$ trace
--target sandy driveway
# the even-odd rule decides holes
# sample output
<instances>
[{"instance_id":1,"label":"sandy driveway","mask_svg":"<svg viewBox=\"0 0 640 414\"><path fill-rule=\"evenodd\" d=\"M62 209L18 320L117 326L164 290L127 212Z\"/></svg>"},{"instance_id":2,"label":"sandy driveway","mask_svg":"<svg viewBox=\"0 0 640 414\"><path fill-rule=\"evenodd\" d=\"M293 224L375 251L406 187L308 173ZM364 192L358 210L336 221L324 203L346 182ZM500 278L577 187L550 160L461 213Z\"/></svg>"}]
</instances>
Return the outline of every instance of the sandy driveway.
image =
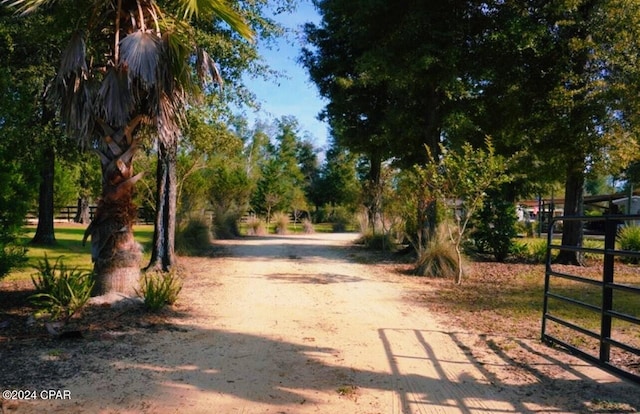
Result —
<instances>
[{"instance_id":1,"label":"sandy driveway","mask_svg":"<svg viewBox=\"0 0 640 414\"><path fill-rule=\"evenodd\" d=\"M172 319L168 329L114 332L81 344L61 347L60 367L73 360L78 371L57 382L56 388L70 391L71 400L24 402L8 412L105 413L472 413L580 412L570 394L583 389L592 394L638 392L638 387L626 384L572 358L540 355L541 365L518 370L489 351L472 349L477 339L437 322L428 311L410 300L419 282L411 282L366 263L365 257L347 246L355 235L320 235L256 238L220 242L225 250L219 258L184 258L186 268L190 270L180 300L181 315ZM541 380L524 378L535 371L555 376L555 384L540 386ZM549 371L554 364L563 372Z\"/></svg>"}]
</instances>

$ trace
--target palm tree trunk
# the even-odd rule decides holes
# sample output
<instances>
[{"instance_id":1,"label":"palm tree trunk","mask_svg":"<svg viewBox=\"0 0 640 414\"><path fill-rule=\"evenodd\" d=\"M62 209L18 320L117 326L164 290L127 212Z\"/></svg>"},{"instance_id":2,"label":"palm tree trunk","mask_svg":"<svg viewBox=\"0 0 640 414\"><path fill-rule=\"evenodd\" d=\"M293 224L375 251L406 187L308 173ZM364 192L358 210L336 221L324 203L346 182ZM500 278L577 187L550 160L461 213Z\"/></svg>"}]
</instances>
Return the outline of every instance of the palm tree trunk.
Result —
<instances>
[{"instance_id":1,"label":"palm tree trunk","mask_svg":"<svg viewBox=\"0 0 640 414\"><path fill-rule=\"evenodd\" d=\"M132 161L136 150L136 142L130 137L139 120L134 120L124 127L113 131L108 125L102 125L107 137L103 140L109 144L105 150L98 152L101 158L102 172L102 193L96 209L95 216L85 232L83 243L90 234L95 283L93 295L102 295L114 292L133 295L139 285L141 250L140 245L134 241L133 226L137 218L137 208L133 202L133 191L135 183L142 175L133 175Z\"/></svg>"},{"instance_id":2,"label":"palm tree trunk","mask_svg":"<svg viewBox=\"0 0 640 414\"><path fill-rule=\"evenodd\" d=\"M156 216L154 223L154 232L150 262L146 269L152 269L164 271L168 271L176 263L175 252L176 204L177 194L177 181L176 174L177 152L176 146L170 143L165 143L160 140L158 144L157 185Z\"/></svg>"}]
</instances>

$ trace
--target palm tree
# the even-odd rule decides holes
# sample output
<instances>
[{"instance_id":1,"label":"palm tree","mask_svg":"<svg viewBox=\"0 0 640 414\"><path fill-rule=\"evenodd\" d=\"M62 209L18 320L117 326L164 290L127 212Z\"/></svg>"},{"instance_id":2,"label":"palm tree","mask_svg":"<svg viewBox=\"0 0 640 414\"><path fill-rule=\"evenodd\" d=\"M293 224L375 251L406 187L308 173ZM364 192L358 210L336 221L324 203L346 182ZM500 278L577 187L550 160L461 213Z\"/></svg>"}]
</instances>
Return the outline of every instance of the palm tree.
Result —
<instances>
[{"instance_id":1,"label":"palm tree","mask_svg":"<svg viewBox=\"0 0 640 414\"><path fill-rule=\"evenodd\" d=\"M99 155L102 172L102 192L94 218L85 233L84 242L90 236L96 286L94 294L117 292L129 294L137 287L140 273L141 249L134 239L132 227L137 217L137 209L132 201L134 185L142 176L134 173L132 161L146 136L157 135L159 152L166 168L166 185L171 185L171 164L175 159L183 114L188 104L199 96L206 82L221 82L215 63L204 49L198 48L194 20L220 18L246 39L252 39L252 32L237 12L222 0L178 0L168 1L140 0L65 0L75 2L78 12L78 28L63 53L51 93L59 102L61 118L68 132L77 137L83 146L93 149ZM53 4L57 0L1 0L25 14ZM167 220L156 220L156 242L172 251L172 228L170 216Z\"/></svg>"}]
</instances>

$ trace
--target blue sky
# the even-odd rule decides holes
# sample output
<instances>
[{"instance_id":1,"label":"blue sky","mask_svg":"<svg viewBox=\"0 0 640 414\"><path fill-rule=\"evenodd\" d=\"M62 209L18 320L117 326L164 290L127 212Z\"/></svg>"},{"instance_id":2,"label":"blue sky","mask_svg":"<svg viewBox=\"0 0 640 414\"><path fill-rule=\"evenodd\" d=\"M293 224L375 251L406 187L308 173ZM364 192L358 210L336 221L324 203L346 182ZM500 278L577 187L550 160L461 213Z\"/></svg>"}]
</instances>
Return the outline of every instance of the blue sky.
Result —
<instances>
[{"instance_id":1,"label":"blue sky","mask_svg":"<svg viewBox=\"0 0 640 414\"><path fill-rule=\"evenodd\" d=\"M306 70L297 62L302 45L301 26L307 22L319 23L320 17L309 0L301 0L295 12L291 14L281 14L274 17L278 22L291 31L287 39L281 39L270 50L259 44L258 48L266 63L273 69L283 73L285 77L276 81L267 81L256 79L245 79L246 86L256 95L261 105L261 111L256 114L248 113L249 120L253 120L257 118L268 121L285 116L293 116L299 121L302 132L308 132L315 146L322 149L326 149L328 133L328 128L326 124L317 120L317 115L326 104L319 95L316 87L309 79Z\"/></svg>"}]
</instances>

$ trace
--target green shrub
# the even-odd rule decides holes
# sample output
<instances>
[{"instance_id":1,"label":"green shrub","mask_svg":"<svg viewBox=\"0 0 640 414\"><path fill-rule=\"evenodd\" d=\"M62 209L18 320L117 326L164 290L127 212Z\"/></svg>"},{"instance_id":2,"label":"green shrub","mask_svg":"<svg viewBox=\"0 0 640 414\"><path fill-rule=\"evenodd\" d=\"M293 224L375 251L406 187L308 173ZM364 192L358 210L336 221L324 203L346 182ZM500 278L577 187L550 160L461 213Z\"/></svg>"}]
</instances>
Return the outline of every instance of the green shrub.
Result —
<instances>
[{"instance_id":1,"label":"green shrub","mask_svg":"<svg viewBox=\"0 0 640 414\"><path fill-rule=\"evenodd\" d=\"M545 263L547 254L547 243L546 239L539 239L529 244L529 258L532 262L537 263Z\"/></svg>"},{"instance_id":2,"label":"green shrub","mask_svg":"<svg viewBox=\"0 0 640 414\"><path fill-rule=\"evenodd\" d=\"M11 269L24 266L28 260L26 256L27 250L25 247L16 245L6 245L0 242L0 280L9 273Z\"/></svg>"},{"instance_id":3,"label":"green shrub","mask_svg":"<svg viewBox=\"0 0 640 414\"><path fill-rule=\"evenodd\" d=\"M343 207L335 207L331 213L328 218L332 225L332 231L337 233L340 232L346 232L353 221L353 215L349 213L347 209Z\"/></svg>"},{"instance_id":4,"label":"green shrub","mask_svg":"<svg viewBox=\"0 0 640 414\"><path fill-rule=\"evenodd\" d=\"M207 220L202 217L198 218L193 218L188 221L185 227L177 232L175 242L177 251L182 254L189 255L196 255L206 250L211 246L212 238L210 227Z\"/></svg>"},{"instance_id":5,"label":"green shrub","mask_svg":"<svg viewBox=\"0 0 640 414\"><path fill-rule=\"evenodd\" d=\"M435 236L428 242L426 247L419 255L414 272L417 276L428 276L437 277L454 278L458 275L459 269L457 254L455 247L449 239L443 226L440 226L436 231Z\"/></svg>"},{"instance_id":6,"label":"green shrub","mask_svg":"<svg viewBox=\"0 0 640 414\"><path fill-rule=\"evenodd\" d=\"M359 238L356 243L364 245L367 249L379 251L395 251L397 244L393 237L388 233L380 233L374 234L370 232L367 232Z\"/></svg>"},{"instance_id":7,"label":"green shrub","mask_svg":"<svg viewBox=\"0 0 640 414\"><path fill-rule=\"evenodd\" d=\"M48 314L52 320L68 320L85 306L90 297L94 283L92 273L83 273L75 268L70 269L65 266L61 256L52 264L46 256L36 267L38 272L31 277L37 293L29 297L31 303L38 308L40 312Z\"/></svg>"},{"instance_id":8,"label":"green shrub","mask_svg":"<svg viewBox=\"0 0 640 414\"><path fill-rule=\"evenodd\" d=\"M586 248L597 249L604 249L604 242L601 240L587 239L583 239L582 247ZM604 258L603 254L597 253L590 253L588 252L583 254L586 259L601 260Z\"/></svg>"},{"instance_id":9,"label":"green shrub","mask_svg":"<svg viewBox=\"0 0 640 414\"><path fill-rule=\"evenodd\" d=\"M526 243L522 243L515 241L511 244L510 248L509 255L516 258L526 258L529 254L529 247Z\"/></svg>"},{"instance_id":10,"label":"green shrub","mask_svg":"<svg viewBox=\"0 0 640 414\"><path fill-rule=\"evenodd\" d=\"M496 261L503 262L511 252L513 240L517 235L515 225L517 218L515 207L513 203L503 199L500 194L492 194L485 198L482 209L477 212L473 222L474 230L472 235L475 245L480 253L485 253L493 255Z\"/></svg>"},{"instance_id":11,"label":"green shrub","mask_svg":"<svg viewBox=\"0 0 640 414\"><path fill-rule=\"evenodd\" d=\"M248 236L262 236L266 234L266 225L264 221L259 218L255 216L251 216L246 220L247 232Z\"/></svg>"},{"instance_id":12,"label":"green shrub","mask_svg":"<svg viewBox=\"0 0 640 414\"><path fill-rule=\"evenodd\" d=\"M620 249L629 251L640 252L640 226L628 225L630 226L624 226L619 232L617 237ZM623 260L624 262L637 264L640 263L640 258L624 257Z\"/></svg>"},{"instance_id":13,"label":"green shrub","mask_svg":"<svg viewBox=\"0 0 640 414\"><path fill-rule=\"evenodd\" d=\"M277 212L272 215L272 221L274 224L274 230L276 234L283 235L288 233L288 227L290 220L288 214L281 212Z\"/></svg>"},{"instance_id":14,"label":"green shrub","mask_svg":"<svg viewBox=\"0 0 640 414\"><path fill-rule=\"evenodd\" d=\"M167 305L171 305L176 302L183 285L182 279L176 270L172 270L168 272L154 271L145 273L142 278L140 285L140 291L136 291L139 297L143 298L145 307L151 311L156 312L162 309Z\"/></svg>"},{"instance_id":15,"label":"green shrub","mask_svg":"<svg viewBox=\"0 0 640 414\"><path fill-rule=\"evenodd\" d=\"M232 239L240 235L238 224L241 215L236 211L217 211L213 218L213 232L216 239Z\"/></svg>"}]
</instances>

